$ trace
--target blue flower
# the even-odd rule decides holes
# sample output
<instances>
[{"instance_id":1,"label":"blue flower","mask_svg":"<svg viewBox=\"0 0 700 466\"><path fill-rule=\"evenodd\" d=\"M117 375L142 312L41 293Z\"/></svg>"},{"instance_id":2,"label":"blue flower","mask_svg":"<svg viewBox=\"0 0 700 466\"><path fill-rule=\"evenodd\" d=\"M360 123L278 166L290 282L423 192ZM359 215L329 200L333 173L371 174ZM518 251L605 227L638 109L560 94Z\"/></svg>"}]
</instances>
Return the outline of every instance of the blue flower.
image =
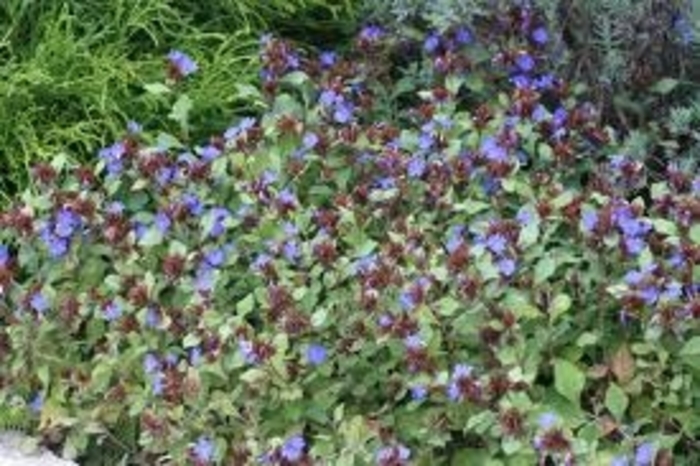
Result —
<instances>
[{"instance_id":1,"label":"blue flower","mask_svg":"<svg viewBox=\"0 0 700 466\"><path fill-rule=\"evenodd\" d=\"M502 234L499 233L490 235L486 238L485 243L486 247L493 253L500 256L504 253L508 245L507 240Z\"/></svg>"},{"instance_id":2,"label":"blue flower","mask_svg":"<svg viewBox=\"0 0 700 466\"><path fill-rule=\"evenodd\" d=\"M149 375L153 374L161 368L161 364L159 359L152 353L148 352L144 357L143 365L145 373Z\"/></svg>"},{"instance_id":3,"label":"blue flower","mask_svg":"<svg viewBox=\"0 0 700 466\"><path fill-rule=\"evenodd\" d=\"M655 460L656 454L656 449L654 445L650 443L646 442L638 446L635 452L635 457L634 462L635 466L651 466Z\"/></svg>"},{"instance_id":4,"label":"blue flower","mask_svg":"<svg viewBox=\"0 0 700 466\"><path fill-rule=\"evenodd\" d=\"M177 72L181 77L185 77L190 75L194 73L198 70L198 66L194 60L189 56L183 52L178 50L172 50L167 57L171 65Z\"/></svg>"},{"instance_id":5,"label":"blue flower","mask_svg":"<svg viewBox=\"0 0 700 466\"><path fill-rule=\"evenodd\" d=\"M336 105L335 110L333 114L333 118L336 123L345 124L351 121L353 114L353 106L348 103L343 103Z\"/></svg>"},{"instance_id":6,"label":"blue flower","mask_svg":"<svg viewBox=\"0 0 700 466\"><path fill-rule=\"evenodd\" d=\"M150 328L156 328L160 323L160 316L158 312L153 307L149 307L146 312L145 321L146 326Z\"/></svg>"},{"instance_id":7,"label":"blue flower","mask_svg":"<svg viewBox=\"0 0 700 466\"><path fill-rule=\"evenodd\" d=\"M291 240L284 242L282 248L282 252L287 261L291 262L295 262L300 257L301 253L299 247L299 242Z\"/></svg>"},{"instance_id":8,"label":"blue flower","mask_svg":"<svg viewBox=\"0 0 700 466\"><path fill-rule=\"evenodd\" d=\"M200 153L203 160L208 162L215 159L221 155L221 150L216 147L212 145L208 145L202 148Z\"/></svg>"},{"instance_id":9,"label":"blue flower","mask_svg":"<svg viewBox=\"0 0 700 466\"><path fill-rule=\"evenodd\" d=\"M615 456L611 461L610 466L629 466L629 459L625 456Z\"/></svg>"},{"instance_id":10,"label":"blue flower","mask_svg":"<svg viewBox=\"0 0 700 466\"><path fill-rule=\"evenodd\" d=\"M420 178L425 173L427 165L425 159L420 156L413 156L409 161L407 167L407 173L409 177L414 178Z\"/></svg>"},{"instance_id":11,"label":"blue flower","mask_svg":"<svg viewBox=\"0 0 700 466\"><path fill-rule=\"evenodd\" d=\"M527 206L521 207L516 215L516 220L524 226L530 225L535 219L535 216L531 209Z\"/></svg>"},{"instance_id":12,"label":"blue flower","mask_svg":"<svg viewBox=\"0 0 700 466\"><path fill-rule=\"evenodd\" d=\"M420 349L425 345L421 338L419 334L413 334L408 336L404 340L404 344L407 349L414 350Z\"/></svg>"},{"instance_id":13,"label":"blue flower","mask_svg":"<svg viewBox=\"0 0 700 466\"><path fill-rule=\"evenodd\" d=\"M255 352L253 343L245 339L241 339L238 343L239 351L246 362L250 364L256 364L260 361Z\"/></svg>"},{"instance_id":14,"label":"blue flower","mask_svg":"<svg viewBox=\"0 0 700 466\"><path fill-rule=\"evenodd\" d=\"M319 102L325 107L331 107L343 101L343 97L331 89L327 89L322 91L319 97Z\"/></svg>"},{"instance_id":15,"label":"blue flower","mask_svg":"<svg viewBox=\"0 0 700 466\"><path fill-rule=\"evenodd\" d=\"M163 393L165 376L163 372L159 371L151 375L151 386L152 392L155 396L159 396Z\"/></svg>"},{"instance_id":16,"label":"blue flower","mask_svg":"<svg viewBox=\"0 0 700 466\"><path fill-rule=\"evenodd\" d=\"M200 267L197 271L195 279L195 287L197 291L202 292L207 292L212 290L214 286L215 276L214 270L208 267Z\"/></svg>"},{"instance_id":17,"label":"blue flower","mask_svg":"<svg viewBox=\"0 0 700 466\"><path fill-rule=\"evenodd\" d=\"M196 366L201 362L202 358L202 349L198 346L196 346L189 349L189 361L191 366Z\"/></svg>"},{"instance_id":18,"label":"blue flower","mask_svg":"<svg viewBox=\"0 0 700 466\"><path fill-rule=\"evenodd\" d=\"M546 412L541 415L538 419L538 424L540 428L546 430L550 429L556 425L559 421L559 417L554 413L550 412Z\"/></svg>"},{"instance_id":19,"label":"blue flower","mask_svg":"<svg viewBox=\"0 0 700 466\"><path fill-rule=\"evenodd\" d=\"M375 458L376 462L380 466L399 466L405 465L410 458L411 454L409 449L403 445L400 444L395 446L386 446L378 450Z\"/></svg>"},{"instance_id":20,"label":"blue flower","mask_svg":"<svg viewBox=\"0 0 700 466\"><path fill-rule=\"evenodd\" d=\"M252 269L257 272L261 272L265 268L272 262L272 258L269 254L265 253L260 253L251 265Z\"/></svg>"},{"instance_id":21,"label":"blue flower","mask_svg":"<svg viewBox=\"0 0 700 466\"><path fill-rule=\"evenodd\" d=\"M226 255L225 251L221 248L214 248L206 253L204 257L205 262L210 266L216 268L220 267L226 259Z\"/></svg>"},{"instance_id":22,"label":"blue flower","mask_svg":"<svg viewBox=\"0 0 700 466\"><path fill-rule=\"evenodd\" d=\"M565 125L568 118L568 113L564 107L558 107L555 111L552 117L552 123L555 128L560 128Z\"/></svg>"},{"instance_id":23,"label":"blue flower","mask_svg":"<svg viewBox=\"0 0 700 466\"><path fill-rule=\"evenodd\" d=\"M384 31L381 27L374 25L368 25L363 28L360 33L360 39L372 42L380 40L384 36Z\"/></svg>"},{"instance_id":24,"label":"blue flower","mask_svg":"<svg viewBox=\"0 0 700 466\"><path fill-rule=\"evenodd\" d=\"M167 213L161 211L155 216L154 223L159 232L163 235L167 233L170 228L172 223Z\"/></svg>"},{"instance_id":25,"label":"blue flower","mask_svg":"<svg viewBox=\"0 0 700 466\"><path fill-rule=\"evenodd\" d=\"M215 237L221 236L225 231L225 227L224 222L231 217L230 213L227 208L221 207L215 207L210 210L213 219L209 235Z\"/></svg>"},{"instance_id":26,"label":"blue flower","mask_svg":"<svg viewBox=\"0 0 700 466\"><path fill-rule=\"evenodd\" d=\"M294 193L290 189L286 188L279 192L277 199L278 202L285 205L293 205L297 203L297 199Z\"/></svg>"},{"instance_id":27,"label":"blue flower","mask_svg":"<svg viewBox=\"0 0 700 466\"><path fill-rule=\"evenodd\" d=\"M532 87L532 80L527 76L522 74L518 74L510 77L510 82L518 89L526 89Z\"/></svg>"},{"instance_id":28,"label":"blue flower","mask_svg":"<svg viewBox=\"0 0 700 466\"><path fill-rule=\"evenodd\" d=\"M628 253L632 255L637 255L643 251L646 246L646 242L642 239L637 237L625 237L624 240L625 248Z\"/></svg>"},{"instance_id":29,"label":"blue flower","mask_svg":"<svg viewBox=\"0 0 700 466\"><path fill-rule=\"evenodd\" d=\"M598 222L598 214L594 211L590 210L586 210L582 215L582 220L581 220L583 231L587 233L591 233L595 228Z\"/></svg>"},{"instance_id":30,"label":"blue flower","mask_svg":"<svg viewBox=\"0 0 700 466\"><path fill-rule=\"evenodd\" d=\"M501 274L505 277L510 277L515 273L516 269L516 263L513 259L507 258L502 258L497 262L497 266Z\"/></svg>"},{"instance_id":31,"label":"blue flower","mask_svg":"<svg viewBox=\"0 0 700 466\"><path fill-rule=\"evenodd\" d=\"M532 56L525 52L521 52L517 57L515 61L517 68L522 72L526 73L531 71L535 66L535 62Z\"/></svg>"},{"instance_id":32,"label":"blue flower","mask_svg":"<svg viewBox=\"0 0 700 466\"><path fill-rule=\"evenodd\" d=\"M44 402L44 398L42 394L38 392L37 392L33 398L31 400L28 405L29 409L34 413L40 413L42 410Z\"/></svg>"},{"instance_id":33,"label":"blue flower","mask_svg":"<svg viewBox=\"0 0 700 466\"><path fill-rule=\"evenodd\" d=\"M126 148L123 142L117 142L111 146L101 149L98 153L98 157L104 160L107 164L107 171L109 176L115 176L123 171L123 157L126 152Z\"/></svg>"},{"instance_id":34,"label":"blue flower","mask_svg":"<svg viewBox=\"0 0 700 466\"><path fill-rule=\"evenodd\" d=\"M457 44L462 45L470 44L473 40L473 36L471 32L467 29L463 27L461 27L456 30L454 38Z\"/></svg>"},{"instance_id":35,"label":"blue flower","mask_svg":"<svg viewBox=\"0 0 700 466\"><path fill-rule=\"evenodd\" d=\"M378 319L378 325L383 328L387 328L393 325L393 318L391 315L387 314L382 314Z\"/></svg>"},{"instance_id":36,"label":"blue flower","mask_svg":"<svg viewBox=\"0 0 700 466\"><path fill-rule=\"evenodd\" d=\"M696 176L692 181L691 188L692 186L692 191L695 196L700 195L700 176Z\"/></svg>"},{"instance_id":37,"label":"blue flower","mask_svg":"<svg viewBox=\"0 0 700 466\"><path fill-rule=\"evenodd\" d=\"M203 212L203 206L198 196L192 193L184 193L181 197L180 203L181 201L188 210L191 215L196 217L200 216Z\"/></svg>"},{"instance_id":38,"label":"blue flower","mask_svg":"<svg viewBox=\"0 0 700 466\"><path fill-rule=\"evenodd\" d=\"M689 21L687 17L679 15L675 19L673 23L673 27L675 31L678 35L680 41L682 45L686 46L690 45L693 41L694 37L694 29L691 21Z\"/></svg>"},{"instance_id":39,"label":"blue flower","mask_svg":"<svg viewBox=\"0 0 700 466\"><path fill-rule=\"evenodd\" d=\"M31 297L29 303L31 308L35 311L42 314L48 310L50 306L48 301L46 297L40 292L35 292Z\"/></svg>"},{"instance_id":40,"label":"blue flower","mask_svg":"<svg viewBox=\"0 0 700 466\"><path fill-rule=\"evenodd\" d=\"M197 460L201 462L207 463L212 461L215 451L215 447L212 441L209 438L201 436L197 441L193 448L193 452Z\"/></svg>"},{"instance_id":41,"label":"blue flower","mask_svg":"<svg viewBox=\"0 0 700 466\"><path fill-rule=\"evenodd\" d=\"M8 265L10 260L10 256L9 249L7 246L0 244L0 267L4 267Z\"/></svg>"},{"instance_id":42,"label":"blue flower","mask_svg":"<svg viewBox=\"0 0 700 466\"><path fill-rule=\"evenodd\" d=\"M224 134L224 138L226 141L230 141L239 137L252 128L253 128L256 122L255 118L249 117L244 118L236 125L227 129Z\"/></svg>"},{"instance_id":43,"label":"blue flower","mask_svg":"<svg viewBox=\"0 0 700 466\"><path fill-rule=\"evenodd\" d=\"M533 111L531 116L534 122L539 123L546 120L548 118L549 114L549 113L546 108L542 104L538 104Z\"/></svg>"},{"instance_id":44,"label":"blue flower","mask_svg":"<svg viewBox=\"0 0 700 466\"><path fill-rule=\"evenodd\" d=\"M488 137L484 139L481 145L480 150L483 155L487 160L495 162L506 162L508 155L507 149L500 145L494 137Z\"/></svg>"},{"instance_id":45,"label":"blue flower","mask_svg":"<svg viewBox=\"0 0 700 466\"><path fill-rule=\"evenodd\" d=\"M131 135L137 135L141 133L142 131L142 127L138 122L131 120L127 122L127 132Z\"/></svg>"},{"instance_id":46,"label":"blue flower","mask_svg":"<svg viewBox=\"0 0 700 466\"><path fill-rule=\"evenodd\" d=\"M555 84L555 77L551 74L545 74L537 78L533 82L535 89L540 90L545 90L553 88Z\"/></svg>"},{"instance_id":47,"label":"blue flower","mask_svg":"<svg viewBox=\"0 0 700 466\"><path fill-rule=\"evenodd\" d=\"M440 45L440 36L434 33L432 33L425 39L423 47L426 52L430 54L434 53Z\"/></svg>"},{"instance_id":48,"label":"blue flower","mask_svg":"<svg viewBox=\"0 0 700 466\"><path fill-rule=\"evenodd\" d=\"M531 37L534 42L539 45L543 45L547 43L549 39L549 36L545 27L539 27L532 32Z\"/></svg>"},{"instance_id":49,"label":"blue flower","mask_svg":"<svg viewBox=\"0 0 700 466\"><path fill-rule=\"evenodd\" d=\"M137 240L138 240L142 239L148 230L148 227L144 224L140 222L136 221L133 225L133 229L136 239Z\"/></svg>"},{"instance_id":50,"label":"blue flower","mask_svg":"<svg viewBox=\"0 0 700 466\"><path fill-rule=\"evenodd\" d=\"M321 365L326 360L327 356L327 351L325 347L319 344L314 343L308 346L306 352L306 358L308 363L315 366Z\"/></svg>"},{"instance_id":51,"label":"blue flower","mask_svg":"<svg viewBox=\"0 0 700 466\"><path fill-rule=\"evenodd\" d=\"M117 319L121 316L122 312L121 308L116 302L112 301L104 307L103 312L104 318L108 321L113 321Z\"/></svg>"},{"instance_id":52,"label":"blue flower","mask_svg":"<svg viewBox=\"0 0 700 466\"><path fill-rule=\"evenodd\" d=\"M302 145L305 150L309 150L313 149L317 145L319 141L319 137L314 133L310 132L305 134L302 140Z\"/></svg>"},{"instance_id":53,"label":"blue flower","mask_svg":"<svg viewBox=\"0 0 700 466\"><path fill-rule=\"evenodd\" d=\"M81 223L80 217L69 209L61 209L56 215L55 219L54 232L59 238L68 238L72 236L75 230Z\"/></svg>"},{"instance_id":54,"label":"blue flower","mask_svg":"<svg viewBox=\"0 0 700 466\"><path fill-rule=\"evenodd\" d=\"M414 385L411 389L411 396L414 401L420 401L424 400L427 396L428 390L427 392L427 388L423 385Z\"/></svg>"},{"instance_id":55,"label":"blue flower","mask_svg":"<svg viewBox=\"0 0 700 466\"><path fill-rule=\"evenodd\" d=\"M665 300L676 300L681 298L683 290L683 285L677 281L673 281L666 284L662 293L660 297Z\"/></svg>"},{"instance_id":56,"label":"blue flower","mask_svg":"<svg viewBox=\"0 0 700 466\"><path fill-rule=\"evenodd\" d=\"M163 187L167 185L172 182L176 175L176 171L174 167L165 166L157 171L156 177L156 181L159 187Z\"/></svg>"},{"instance_id":57,"label":"blue flower","mask_svg":"<svg viewBox=\"0 0 700 466\"><path fill-rule=\"evenodd\" d=\"M336 63L337 59L337 54L332 51L323 51L319 56L319 61L323 69L327 69L331 67Z\"/></svg>"},{"instance_id":58,"label":"blue flower","mask_svg":"<svg viewBox=\"0 0 700 466\"><path fill-rule=\"evenodd\" d=\"M448 397L453 401L460 401L464 398L460 386L461 382L472 375L473 369L472 367L464 364L459 364L455 366L448 386L447 393Z\"/></svg>"},{"instance_id":59,"label":"blue flower","mask_svg":"<svg viewBox=\"0 0 700 466\"><path fill-rule=\"evenodd\" d=\"M304 453L304 449L306 445L304 438L300 435L295 435L287 440L282 446L281 450L281 454L284 459L290 462L294 462L299 461L302 457Z\"/></svg>"},{"instance_id":60,"label":"blue flower","mask_svg":"<svg viewBox=\"0 0 700 466\"><path fill-rule=\"evenodd\" d=\"M404 311L408 311L414 309L416 305L415 301L412 294L408 291L403 291L399 297L399 302L401 307Z\"/></svg>"}]
</instances>

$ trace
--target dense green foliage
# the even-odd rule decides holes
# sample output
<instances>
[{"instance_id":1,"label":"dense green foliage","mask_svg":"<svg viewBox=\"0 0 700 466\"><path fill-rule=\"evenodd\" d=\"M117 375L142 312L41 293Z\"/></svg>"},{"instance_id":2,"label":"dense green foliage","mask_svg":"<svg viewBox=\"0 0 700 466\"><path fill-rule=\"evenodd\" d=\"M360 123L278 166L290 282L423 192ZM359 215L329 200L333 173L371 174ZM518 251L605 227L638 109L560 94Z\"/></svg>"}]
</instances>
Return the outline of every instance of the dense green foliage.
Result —
<instances>
[{"instance_id":1,"label":"dense green foliage","mask_svg":"<svg viewBox=\"0 0 700 466\"><path fill-rule=\"evenodd\" d=\"M152 76L143 87L148 98L163 99L164 115L146 114L100 152L96 166L57 156L33 169L34 184L0 216L0 395L6 424L29 425L48 442L95 464L121 461L149 465L164 457L176 464L375 465L480 465L585 464L650 466L654 461L693 465L700 459L695 446L699 378L700 180L691 157L650 171L600 113L607 107L588 100L595 93L550 73L549 39L536 33L542 25L523 22L522 10L501 38L484 41L465 27L411 40L370 25L362 30L348 54L305 52L271 36L262 39L261 86L239 87L260 117L244 118L207 140L195 135L199 86L209 71L181 51L169 54L168 80ZM676 152L696 137L696 109L675 109L673 119L646 136Z\"/></svg>"},{"instance_id":2,"label":"dense green foliage","mask_svg":"<svg viewBox=\"0 0 700 466\"><path fill-rule=\"evenodd\" d=\"M257 77L256 51L260 31L280 29L301 39L334 35L335 43L342 42L341 28L352 28L353 9L350 0L286 0L282 1L218 0L203 2L183 0L3 0L0 4L0 174L0 203L5 204L8 198L26 183L28 165L38 160L49 160L61 152L76 160L90 160L107 140L114 138L129 119L138 117L147 125L163 124L163 100L144 92L144 85L158 78L166 53L172 48L183 48L194 56L206 72L190 84L189 93L197 103L193 118L194 136L203 137L230 122L237 112L245 111L246 101L240 99L234 83L253 82ZM292 22L296 29L285 27Z\"/></svg>"},{"instance_id":3,"label":"dense green foliage","mask_svg":"<svg viewBox=\"0 0 700 466\"><path fill-rule=\"evenodd\" d=\"M574 27L580 39L565 36L573 25L607 9L618 32L633 24L657 24L650 39L678 51L676 23L662 27L676 10L643 10L655 5L683 9L681 3L541 1L534 10L512 2L437 0L429 4L395 0L389 6L406 8L397 27L376 7L373 14L390 28L367 23L345 51L329 50L328 3L286 3L286 8L252 9L244 2L219 0L203 8L193 2L122 1L109 13L85 3L15 2L5 36L13 86L4 111L41 130L27 154L48 159L31 169L31 182L0 214L0 428L23 428L85 464L320 465L698 465L700 318L700 109L693 99L692 55L657 54L648 83L636 82L636 62L616 70L611 53L628 54L640 43L625 36L601 46L585 26ZM264 24L298 38L317 27L303 42L319 45L319 50L267 35L259 39L248 32ZM586 55L608 79L602 88L579 63ZM636 117L616 96L633 96L642 116ZM31 100L54 105L30 116ZM247 28L231 35L226 15ZM298 10L309 13L295 22L288 18ZM169 21L186 17L180 31ZM467 26L446 21L459 16Z\"/></svg>"},{"instance_id":4,"label":"dense green foliage","mask_svg":"<svg viewBox=\"0 0 700 466\"><path fill-rule=\"evenodd\" d=\"M674 100L687 102L689 93L697 91L700 84L700 5L697 1L677 0L542 0L522 1L502 0L438 0L427 2L416 0L364 0L363 14L380 24L389 25L400 31L430 28L441 31L457 24L469 26L483 41L502 42L504 28L517 19L512 13L518 10L517 5L531 5L530 22L547 24L552 69L573 82L585 83L591 87L593 101L606 105L605 118L620 129L638 128L658 115L660 107L666 108L671 100L666 96L662 100L649 92L661 78L673 78L679 86L675 89Z\"/></svg>"}]
</instances>

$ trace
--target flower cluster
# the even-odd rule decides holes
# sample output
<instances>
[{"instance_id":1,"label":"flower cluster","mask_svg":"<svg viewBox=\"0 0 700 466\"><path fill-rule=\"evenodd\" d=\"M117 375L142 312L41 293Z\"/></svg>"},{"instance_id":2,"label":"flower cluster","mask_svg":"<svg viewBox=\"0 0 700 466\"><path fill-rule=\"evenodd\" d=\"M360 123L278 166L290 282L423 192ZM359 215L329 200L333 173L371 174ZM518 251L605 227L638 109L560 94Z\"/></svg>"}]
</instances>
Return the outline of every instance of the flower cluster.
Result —
<instances>
[{"instance_id":1,"label":"flower cluster","mask_svg":"<svg viewBox=\"0 0 700 466\"><path fill-rule=\"evenodd\" d=\"M646 181L644 166L625 157L593 105L570 91L565 79L546 73L549 32L524 9L506 25L515 35L489 60L475 32L462 28L430 33L418 42L421 87L412 98L391 100L384 58L406 43L379 26L368 26L359 33L354 55L302 53L283 40L266 36L262 42L262 84L270 105L263 116L244 118L196 148L150 136L149 130L130 122L122 138L97 153L95 166L44 167L35 171L42 191L26 194L0 216L0 398L20 401L57 419L54 428L84 441L96 422L108 430L127 421L138 427L138 446L149 459L167 455L195 465L242 464L251 457L275 466L371 462L383 466L465 461L462 450L482 449L499 461L593 463L635 452L636 464L652 464L657 444L684 451L693 447L678 433L696 424L683 413L691 407L700 305L696 273L700 260L700 200L695 176L676 167L668 180L654 184L646 198L635 193ZM197 71L196 62L180 51L168 55L170 78L177 82ZM674 373L669 393L656 378ZM654 403L675 407L665 414Z\"/></svg>"}]
</instances>

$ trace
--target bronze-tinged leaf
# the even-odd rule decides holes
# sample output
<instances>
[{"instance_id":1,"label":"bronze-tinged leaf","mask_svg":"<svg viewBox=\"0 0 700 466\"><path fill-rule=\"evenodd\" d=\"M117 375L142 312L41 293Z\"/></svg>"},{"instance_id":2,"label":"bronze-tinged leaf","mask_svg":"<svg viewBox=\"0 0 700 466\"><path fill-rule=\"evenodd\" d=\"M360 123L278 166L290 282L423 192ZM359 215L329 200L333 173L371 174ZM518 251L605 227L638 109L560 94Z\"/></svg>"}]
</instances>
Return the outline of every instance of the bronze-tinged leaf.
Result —
<instances>
[{"instance_id":1,"label":"bronze-tinged leaf","mask_svg":"<svg viewBox=\"0 0 700 466\"><path fill-rule=\"evenodd\" d=\"M610 369L617 379L617 380L621 385L625 385L633 379L635 372L635 360L627 344L622 344L611 358L609 365Z\"/></svg>"},{"instance_id":2,"label":"bronze-tinged leaf","mask_svg":"<svg viewBox=\"0 0 700 466\"><path fill-rule=\"evenodd\" d=\"M617 431L619 427L618 423L610 416L602 416L599 421L599 427L602 437L605 437Z\"/></svg>"},{"instance_id":3,"label":"bronze-tinged leaf","mask_svg":"<svg viewBox=\"0 0 700 466\"><path fill-rule=\"evenodd\" d=\"M606 377L609 373L610 370L608 366L603 364L597 364L593 366L588 370L588 377L594 380L600 379Z\"/></svg>"},{"instance_id":4,"label":"bronze-tinged leaf","mask_svg":"<svg viewBox=\"0 0 700 466\"><path fill-rule=\"evenodd\" d=\"M657 466L673 466L674 464L672 453L668 449L663 449L658 452L654 465Z\"/></svg>"}]
</instances>

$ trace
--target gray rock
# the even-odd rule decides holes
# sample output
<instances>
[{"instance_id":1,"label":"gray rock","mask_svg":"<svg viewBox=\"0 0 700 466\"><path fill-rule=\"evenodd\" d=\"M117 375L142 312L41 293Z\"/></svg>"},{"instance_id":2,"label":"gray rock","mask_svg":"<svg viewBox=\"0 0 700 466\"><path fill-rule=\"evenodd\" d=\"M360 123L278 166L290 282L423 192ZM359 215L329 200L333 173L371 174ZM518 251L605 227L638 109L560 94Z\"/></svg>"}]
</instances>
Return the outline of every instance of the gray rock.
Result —
<instances>
[{"instance_id":1,"label":"gray rock","mask_svg":"<svg viewBox=\"0 0 700 466\"><path fill-rule=\"evenodd\" d=\"M19 432L0 432L0 466L77 466L77 464L71 461L59 458L49 451L37 447L35 441Z\"/></svg>"}]
</instances>

